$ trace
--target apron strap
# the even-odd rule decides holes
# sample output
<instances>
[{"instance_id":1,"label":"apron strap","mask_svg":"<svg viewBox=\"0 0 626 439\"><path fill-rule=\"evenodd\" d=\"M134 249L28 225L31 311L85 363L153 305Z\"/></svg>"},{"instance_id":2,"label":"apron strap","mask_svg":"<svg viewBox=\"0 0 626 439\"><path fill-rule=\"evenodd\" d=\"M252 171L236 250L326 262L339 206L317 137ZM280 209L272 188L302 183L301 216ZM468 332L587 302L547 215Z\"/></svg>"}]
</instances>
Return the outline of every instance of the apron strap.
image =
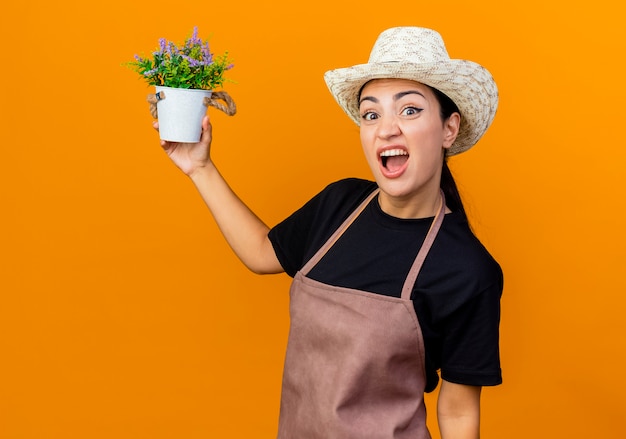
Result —
<instances>
[{"instance_id":1,"label":"apron strap","mask_svg":"<svg viewBox=\"0 0 626 439\"><path fill-rule=\"evenodd\" d=\"M446 206L444 193L441 190L440 207L432 223L425 239L418 253L414 262L404 283L401 296L405 300L410 300L412 291L420 270L433 243L444 219Z\"/></svg>"},{"instance_id":2,"label":"apron strap","mask_svg":"<svg viewBox=\"0 0 626 439\"><path fill-rule=\"evenodd\" d=\"M379 192L379 188L376 188L350 215L308 262L300 269L301 273L306 276L308 273L327 252L354 221L370 202Z\"/></svg>"}]
</instances>

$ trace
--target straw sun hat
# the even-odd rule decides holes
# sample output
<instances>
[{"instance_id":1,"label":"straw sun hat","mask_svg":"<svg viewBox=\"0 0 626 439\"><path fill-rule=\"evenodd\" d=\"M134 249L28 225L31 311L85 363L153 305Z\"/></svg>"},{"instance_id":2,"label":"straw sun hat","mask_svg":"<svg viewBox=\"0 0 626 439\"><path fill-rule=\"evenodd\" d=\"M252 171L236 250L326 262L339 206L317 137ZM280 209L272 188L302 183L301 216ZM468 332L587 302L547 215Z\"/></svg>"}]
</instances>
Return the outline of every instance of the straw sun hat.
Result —
<instances>
[{"instance_id":1,"label":"straw sun hat","mask_svg":"<svg viewBox=\"0 0 626 439\"><path fill-rule=\"evenodd\" d=\"M459 108L461 115L461 124L457 139L448 151L446 155L454 155L469 149L480 139L492 122L498 105L498 92L497 87L491 75L485 68L471 61L450 59L440 34L433 30L416 27L395 27L382 32L375 43L370 55L368 63L329 71L325 73L325 81L331 93L345 112L359 125L360 121L358 95L362 87L370 80L385 78L396 78L413 80L437 89L449 97Z\"/></svg>"}]
</instances>

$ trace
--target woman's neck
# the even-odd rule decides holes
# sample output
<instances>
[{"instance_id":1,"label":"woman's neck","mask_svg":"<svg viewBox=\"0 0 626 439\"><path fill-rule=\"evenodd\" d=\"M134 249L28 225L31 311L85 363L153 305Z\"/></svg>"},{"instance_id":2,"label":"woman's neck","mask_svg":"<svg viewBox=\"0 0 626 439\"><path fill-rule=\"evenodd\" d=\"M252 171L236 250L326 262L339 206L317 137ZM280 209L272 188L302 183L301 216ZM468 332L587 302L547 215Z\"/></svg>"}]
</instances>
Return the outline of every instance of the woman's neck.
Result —
<instances>
[{"instance_id":1,"label":"woman's neck","mask_svg":"<svg viewBox=\"0 0 626 439\"><path fill-rule=\"evenodd\" d=\"M392 196L381 190L378 199L379 204L382 211L391 216L403 219L412 219L432 217L436 215L440 208L442 199L440 191L437 187L437 190L419 194L415 194L405 197ZM447 208L445 212L450 212Z\"/></svg>"}]
</instances>

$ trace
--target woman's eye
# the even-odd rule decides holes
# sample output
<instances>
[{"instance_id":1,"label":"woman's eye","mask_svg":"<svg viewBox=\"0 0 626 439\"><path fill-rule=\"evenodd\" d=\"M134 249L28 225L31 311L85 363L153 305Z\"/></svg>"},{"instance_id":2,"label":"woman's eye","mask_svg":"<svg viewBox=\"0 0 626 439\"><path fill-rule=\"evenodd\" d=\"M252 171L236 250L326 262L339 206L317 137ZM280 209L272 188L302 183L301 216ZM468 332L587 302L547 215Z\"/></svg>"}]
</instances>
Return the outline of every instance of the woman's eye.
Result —
<instances>
[{"instance_id":1,"label":"woman's eye","mask_svg":"<svg viewBox=\"0 0 626 439\"><path fill-rule=\"evenodd\" d=\"M372 112L365 112L364 114L363 112L362 118L367 121L369 121L374 120L378 118L378 116L376 113Z\"/></svg>"},{"instance_id":2,"label":"woman's eye","mask_svg":"<svg viewBox=\"0 0 626 439\"><path fill-rule=\"evenodd\" d=\"M413 107L405 107L407 108L403 109L401 114L407 116L411 116L419 114L422 110L421 108Z\"/></svg>"}]
</instances>

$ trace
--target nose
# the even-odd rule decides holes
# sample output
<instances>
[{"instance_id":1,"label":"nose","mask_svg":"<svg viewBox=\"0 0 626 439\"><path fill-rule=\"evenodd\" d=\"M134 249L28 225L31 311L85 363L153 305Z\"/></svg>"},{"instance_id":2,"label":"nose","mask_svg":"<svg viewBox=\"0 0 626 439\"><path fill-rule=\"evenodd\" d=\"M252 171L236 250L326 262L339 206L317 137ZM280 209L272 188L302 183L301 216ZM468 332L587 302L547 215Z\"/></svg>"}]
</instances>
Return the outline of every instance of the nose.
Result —
<instances>
[{"instance_id":1,"label":"nose","mask_svg":"<svg viewBox=\"0 0 626 439\"><path fill-rule=\"evenodd\" d=\"M392 116L386 116L381 118L379 125L378 136L384 139L388 139L398 135L401 133L400 126L396 117Z\"/></svg>"}]
</instances>

